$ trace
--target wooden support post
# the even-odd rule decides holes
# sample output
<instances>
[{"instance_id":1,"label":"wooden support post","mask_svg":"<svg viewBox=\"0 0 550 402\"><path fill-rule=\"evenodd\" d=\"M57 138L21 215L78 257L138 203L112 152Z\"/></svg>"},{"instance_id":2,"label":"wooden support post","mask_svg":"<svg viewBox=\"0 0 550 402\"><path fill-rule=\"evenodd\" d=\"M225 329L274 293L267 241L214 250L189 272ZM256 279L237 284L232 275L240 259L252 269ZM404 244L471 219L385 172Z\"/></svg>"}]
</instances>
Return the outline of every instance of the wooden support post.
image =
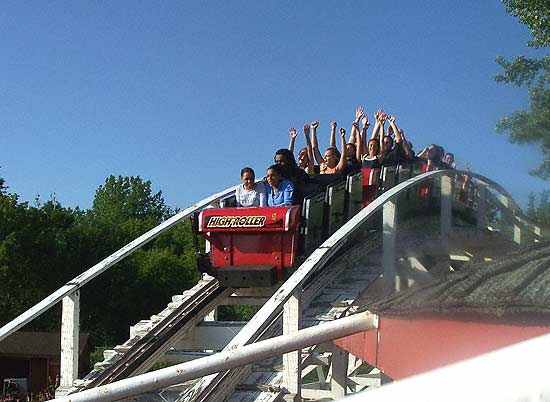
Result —
<instances>
[{"instance_id":1,"label":"wooden support post","mask_svg":"<svg viewBox=\"0 0 550 402\"><path fill-rule=\"evenodd\" d=\"M215 321L217 321L218 314L218 310L217 307L211 311L204 317L204 321L210 322Z\"/></svg>"},{"instance_id":2,"label":"wooden support post","mask_svg":"<svg viewBox=\"0 0 550 402\"><path fill-rule=\"evenodd\" d=\"M536 243L540 241L541 235L541 228L538 226L534 226L534 228L533 230L535 235L534 238L534 242Z\"/></svg>"},{"instance_id":3,"label":"wooden support post","mask_svg":"<svg viewBox=\"0 0 550 402\"><path fill-rule=\"evenodd\" d=\"M383 209L383 265L384 271L383 275L384 285L384 290L386 294L391 294L395 292L396 286L396 278L395 261L396 257L395 246L397 226L397 206L395 202L390 200L384 204Z\"/></svg>"},{"instance_id":4,"label":"wooden support post","mask_svg":"<svg viewBox=\"0 0 550 402\"><path fill-rule=\"evenodd\" d=\"M514 242L518 244L522 244L522 232L521 228L517 222L514 223L513 232L513 238Z\"/></svg>"},{"instance_id":5,"label":"wooden support post","mask_svg":"<svg viewBox=\"0 0 550 402\"><path fill-rule=\"evenodd\" d=\"M440 218L440 238L443 246L445 250L445 254L448 255L449 249L449 236L451 231L452 221L452 190L453 186L452 179L450 176L443 175L445 176L441 176L441 195Z\"/></svg>"},{"instance_id":6,"label":"wooden support post","mask_svg":"<svg viewBox=\"0 0 550 402\"><path fill-rule=\"evenodd\" d=\"M347 395L347 372L349 355L348 352L341 348L335 346L332 355L332 372L331 387L333 398L334 400L342 398Z\"/></svg>"},{"instance_id":7,"label":"wooden support post","mask_svg":"<svg viewBox=\"0 0 550 402\"><path fill-rule=\"evenodd\" d=\"M301 350L297 350L283 355L283 365L284 369L283 376L283 385L296 401L301 400ZM287 335L298 331L301 326L301 305L300 301L301 295L301 290L299 286L293 293L283 306L283 335Z\"/></svg>"},{"instance_id":8,"label":"wooden support post","mask_svg":"<svg viewBox=\"0 0 550 402\"><path fill-rule=\"evenodd\" d=\"M486 216L487 210L487 189L485 185L478 184L478 189L477 212L477 227L479 234L483 234L487 228L487 220Z\"/></svg>"},{"instance_id":9,"label":"wooden support post","mask_svg":"<svg viewBox=\"0 0 550 402\"><path fill-rule=\"evenodd\" d=\"M62 299L62 313L61 336L61 349L60 372L60 386L56 391L56 397L65 395L72 386L74 381L78 378L79 331L79 305L80 297L78 290Z\"/></svg>"},{"instance_id":10,"label":"wooden support post","mask_svg":"<svg viewBox=\"0 0 550 402\"><path fill-rule=\"evenodd\" d=\"M502 203L504 207L502 211L503 223L506 232L510 233L514 242L518 244L522 244L521 233L521 228L518 223L515 214L515 210L511 206L511 201L509 197L503 196L502 199Z\"/></svg>"}]
</instances>

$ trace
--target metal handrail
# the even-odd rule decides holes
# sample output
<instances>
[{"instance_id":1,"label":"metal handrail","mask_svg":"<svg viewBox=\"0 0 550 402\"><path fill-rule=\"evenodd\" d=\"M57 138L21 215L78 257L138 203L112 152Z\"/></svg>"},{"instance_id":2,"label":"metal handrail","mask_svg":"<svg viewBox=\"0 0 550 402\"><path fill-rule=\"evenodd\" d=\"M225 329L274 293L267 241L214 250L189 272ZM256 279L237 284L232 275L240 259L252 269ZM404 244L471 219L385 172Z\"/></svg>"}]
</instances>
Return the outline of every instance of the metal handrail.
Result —
<instances>
[{"instance_id":1,"label":"metal handrail","mask_svg":"<svg viewBox=\"0 0 550 402\"><path fill-rule=\"evenodd\" d=\"M237 185L210 196L178 213L137 238L101 261L73 279L32 307L17 317L0 328L0 341L1 341L59 302L65 297L71 294L96 277L159 235L187 218L192 214L229 195L236 190Z\"/></svg>"}]
</instances>

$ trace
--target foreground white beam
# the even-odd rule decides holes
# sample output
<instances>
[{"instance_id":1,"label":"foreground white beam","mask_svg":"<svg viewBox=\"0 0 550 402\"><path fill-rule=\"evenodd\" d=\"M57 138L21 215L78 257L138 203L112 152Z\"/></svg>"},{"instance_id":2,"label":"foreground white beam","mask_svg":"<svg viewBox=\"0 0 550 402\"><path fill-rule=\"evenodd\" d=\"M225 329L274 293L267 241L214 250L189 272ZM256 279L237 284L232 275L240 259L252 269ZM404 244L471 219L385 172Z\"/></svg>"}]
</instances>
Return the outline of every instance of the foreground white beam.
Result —
<instances>
[{"instance_id":1,"label":"foreground white beam","mask_svg":"<svg viewBox=\"0 0 550 402\"><path fill-rule=\"evenodd\" d=\"M523 342L439 369L386 385L379 388L346 398L345 402L357 402L367 400L371 402L392 402L396 401L419 402L464 402L495 402L546 401L550 400L550 381L548 381L548 362L550 358L550 334ZM510 370L510 363L516 367L524 367L524 370Z\"/></svg>"},{"instance_id":2,"label":"foreground white beam","mask_svg":"<svg viewBox=\"0 0 550 402\"><path fill-rule=\"evenodd\" d=\"M378 321L377 316L368 312L363 312L354 315L298 331L288 335L284 335L241 347L236 349L166 368L129 378L103 386L62 397L54 400L60 402L81 402L85 401L108 402L130 397L222 371L246 365L251 363L299 349L318 344L377 327Z\"/></svg>"}]
</instances>

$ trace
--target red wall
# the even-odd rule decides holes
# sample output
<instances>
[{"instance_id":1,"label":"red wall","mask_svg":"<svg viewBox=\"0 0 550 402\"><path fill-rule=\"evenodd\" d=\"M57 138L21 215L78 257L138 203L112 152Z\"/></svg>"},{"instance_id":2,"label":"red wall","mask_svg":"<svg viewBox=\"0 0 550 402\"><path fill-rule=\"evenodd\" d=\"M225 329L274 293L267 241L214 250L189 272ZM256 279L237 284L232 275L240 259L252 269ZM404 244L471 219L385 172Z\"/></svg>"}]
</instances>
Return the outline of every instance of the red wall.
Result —
<instances>
[{"instance_id":1,"label":"red wall","mask_svg":"<svg viewBox=\"0 0 550 402\"><path fill-rule=\"evenodd\" d=\"M416 374L500 348L544 334L550 333L550 327L534 326L518 326L447 320L400 319L380 317L378 330L372 330L336 340L335 344L375 366L387 375L396 380Z\"/></svg>"}]
</instances>

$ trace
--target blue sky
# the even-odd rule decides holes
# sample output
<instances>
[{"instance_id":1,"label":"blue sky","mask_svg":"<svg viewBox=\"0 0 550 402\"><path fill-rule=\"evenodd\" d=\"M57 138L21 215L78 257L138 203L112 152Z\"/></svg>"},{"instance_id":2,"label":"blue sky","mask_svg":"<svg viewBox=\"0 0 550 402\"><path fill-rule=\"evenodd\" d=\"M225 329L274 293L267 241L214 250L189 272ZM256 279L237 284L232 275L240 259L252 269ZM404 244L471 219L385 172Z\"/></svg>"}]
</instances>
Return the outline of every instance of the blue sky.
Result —
<instances>
[{"instance_id":1,"label":"blue sky","mask_svg":"<svg viewBox=\"0 0 550 402\"><path fill-rule=\"evenodd\" d=\"M539 192L549 185L526 172L541 159L537 148L509 144L505 136L494 133L497 119L514 110L528 107L527 90L497 83L492 79L499 71L495 56L537 55L527 48L528 30L507 14L498 0L434 1L221 1L3 2L0 11L0 53L3 61L0 79L0 175L23 200L33 200L38 193L44 201L53 193L64 206L90 208L96 188L110 175L138 175L153 182L154 190L162 190L167 204L182 208L237 182L242 166L252 166L261 177L272 160L275 150L288 145L288 129L318 119L321 146L328 145L329 123L334 120L349 130L356 105L364 105L370 115L380 107L395 115L417 150L435 142L454 152L461 167L469 160L474 171L488 176L506 187L520 203L525 204L529 191Z\"/></svg>"}]
</instances>

